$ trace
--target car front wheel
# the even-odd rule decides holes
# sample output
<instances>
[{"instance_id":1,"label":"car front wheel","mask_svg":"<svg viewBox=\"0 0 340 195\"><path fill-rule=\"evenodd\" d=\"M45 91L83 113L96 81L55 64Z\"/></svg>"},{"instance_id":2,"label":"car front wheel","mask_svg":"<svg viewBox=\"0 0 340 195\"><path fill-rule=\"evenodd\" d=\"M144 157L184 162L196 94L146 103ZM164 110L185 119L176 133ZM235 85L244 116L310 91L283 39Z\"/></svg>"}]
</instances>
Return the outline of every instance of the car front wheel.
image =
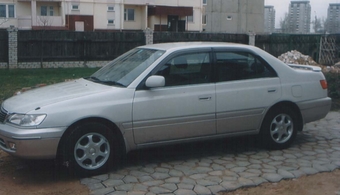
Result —
<instances>
[{"instance_id":1,"label":"car front wheel","mask_svg":"<svg viewBox=\"0 0 340 195\"><path fill-rule=\"evenodd\" d=\"M93 175L100 174L107 171L111 168L116 164L114 161L120 159L113 157L119 155L119 147L118 142L113 141L118 138L114 137L111 129L104 125L99 123L87 123L81 125L77 127L73 130L67 143L67 152L68 158L74 170L77 174L82 176L89 175Z\"/></svg>"},{"instance_id":2,"label":"car front wheel","mask_svg":"<svg viewBox=\"0 0 340 195\"><path fill-rule=\"evenodd\" d=\"M295 113L288 107L281 107L283 106L274 108L268 112L262 124L260 133L260 137L263 145L269 149L284 149L290 146L294 140L297 134L297 117Z\"/></svg>"}]
</instances>

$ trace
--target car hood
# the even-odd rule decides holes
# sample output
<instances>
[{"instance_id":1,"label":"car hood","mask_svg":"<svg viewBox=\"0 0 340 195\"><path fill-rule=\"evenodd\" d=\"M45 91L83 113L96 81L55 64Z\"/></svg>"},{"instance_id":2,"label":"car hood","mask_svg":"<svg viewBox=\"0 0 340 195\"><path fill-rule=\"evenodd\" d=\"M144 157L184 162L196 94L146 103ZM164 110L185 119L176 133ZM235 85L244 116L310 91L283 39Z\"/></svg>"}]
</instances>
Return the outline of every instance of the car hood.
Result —
<instances>
[{"instance_id":1,"label":"car hood","mask_svg":"<svg viewBox=\"0 0 340 195\"><path fill-rule=\"evenodd\" d=\"M16 95L4 101L3 106L6 110L12 113L26 113L38 109L47 105L53 104L59 102L68 100L93 94L104 92L113 88L113 87L91 82L84 79L77 79L79 80L70 81L38 88L24 92L18 95Z\"/></svg>"}]
</instances>

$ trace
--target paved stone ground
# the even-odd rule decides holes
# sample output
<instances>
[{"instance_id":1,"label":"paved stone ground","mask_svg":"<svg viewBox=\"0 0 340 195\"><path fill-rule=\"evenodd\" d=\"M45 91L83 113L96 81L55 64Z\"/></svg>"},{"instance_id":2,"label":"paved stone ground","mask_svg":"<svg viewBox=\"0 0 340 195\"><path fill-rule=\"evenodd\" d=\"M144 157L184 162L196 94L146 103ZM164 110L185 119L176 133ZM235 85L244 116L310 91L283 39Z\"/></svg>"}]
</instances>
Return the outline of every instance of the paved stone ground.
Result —
<instances>
[{"instance_id":1,"label":"paved stone ground","mask_svg":"<svg viewBox=\"0 0 340 195\"><path fill-rule=\"evenodd\" d=\"M117 171L111 172L107 174L82 179L81 183L87 185L93 195L101 195L105 194L114 195L150 195L161 194L190 195L202 195L217 194L221 191L230 191L242 187L256 186L265 182L279 182L280 180L296 178L305 175L315 174L321 172L332 171L340 167L340 112L330 112L325 119L315 122L307 124L304 132L298 134L297 138L294 144L288 149L276 151L270 151L259 148L252 137L246 137L199 143L179 145L146 150L136 151L129 155L126 166Z\"/></svg>"}]
</instances>

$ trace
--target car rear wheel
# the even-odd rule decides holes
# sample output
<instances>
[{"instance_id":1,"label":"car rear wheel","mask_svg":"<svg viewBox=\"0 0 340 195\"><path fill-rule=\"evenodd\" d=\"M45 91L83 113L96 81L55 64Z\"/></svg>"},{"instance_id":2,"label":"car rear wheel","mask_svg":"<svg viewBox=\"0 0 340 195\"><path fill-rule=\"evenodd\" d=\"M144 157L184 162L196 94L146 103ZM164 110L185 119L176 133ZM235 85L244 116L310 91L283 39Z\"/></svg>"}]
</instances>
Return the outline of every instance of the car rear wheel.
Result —
<instances>
[{"instance_id":1,"label":"car rear wheel","mask_svg":"<svg viewBox=\"0 0 340 195\"><path fill-rule=\"evenodd\" d=\"M262 144L269 149L284 149L289 147L294 140L297 134L297 117L295 113L288 107L281 106L272 109L268 112L262 124L260 133L260 137Z\"/></svg>"},{"instance_id":2,"label":"car rear wheel","mask_svg":"<svg viewBox=\"0 0 340 195\"><path fill-rule=\"evenodd\" d=\"M76 174L82 176L95 175L100 174L106 172L114 166L118 164L119 158L114 158L120 155L120 151L118 142L116 137L114 137L111 129L104 125L99 123L86 123L77 127L73 130L67 143L66 151L71 167L73 167Z\"/></svg>"}]
</instances>

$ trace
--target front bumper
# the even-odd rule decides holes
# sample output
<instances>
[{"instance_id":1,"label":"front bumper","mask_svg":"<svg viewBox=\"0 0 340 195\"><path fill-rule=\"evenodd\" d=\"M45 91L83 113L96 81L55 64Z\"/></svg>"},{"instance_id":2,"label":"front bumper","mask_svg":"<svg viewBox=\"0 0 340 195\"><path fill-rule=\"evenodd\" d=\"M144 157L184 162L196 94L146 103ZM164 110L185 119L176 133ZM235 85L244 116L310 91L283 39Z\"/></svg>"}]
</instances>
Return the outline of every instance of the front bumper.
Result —
<instances>
[{"instance_id":1,"label":"front bumper","mask_svg":"<svg viewBox=\"0 0 340 195\"><path fill-rule=\"evenodd\" d=\"M328 113L330 110L332 102L331 98L327 97L325 98L307 101L302 102L298 103L299 108L300 108L304 123L308 123L314 121L324 118Z\"/></svg>"},{"instance_id":2,"label":"front bumper","mask_svg":"<svg viewBox=\"0 0 340 195\"><path fill-rule=\"evenodd\" d=\"M32 129L22 129L8 125L4 124L0 124L0 149L1 149L10 154L21 158L32 159L52 159L56 157L57 150L60 139L62 135L66 128L61 127L61 128Z\"/></svg>"}]
</instances>

